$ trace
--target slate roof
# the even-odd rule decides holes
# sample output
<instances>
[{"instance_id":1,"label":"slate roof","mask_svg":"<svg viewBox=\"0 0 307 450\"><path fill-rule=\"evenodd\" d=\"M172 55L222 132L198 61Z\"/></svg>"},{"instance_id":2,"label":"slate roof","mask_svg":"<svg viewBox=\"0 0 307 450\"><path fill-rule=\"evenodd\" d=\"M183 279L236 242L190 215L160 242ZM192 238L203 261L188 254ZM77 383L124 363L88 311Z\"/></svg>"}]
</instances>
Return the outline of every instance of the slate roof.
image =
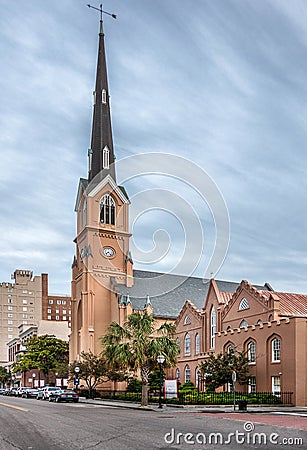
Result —
<instances>
[{"instance_id":1,"label":"slate roof","mask_svg":"<svg viewBox=\"0 0 307 450\"><path fill-rule=\"evenodd\" d=\"M177 318L186 300L190 300L198 309L203 309L210 284L210 279L207 279L155 272L138 270L134 270L134 286L131 288L118 284L116 290L119 295L129 295L133 309L143 311L147 295L149 295L153 311L155 317ZM215 280L220 291L234 294L241 282L234 282L219 280ZM267 290L269 285L262 286L254 286L258 289Z\"/></svg>"}]
</instances>

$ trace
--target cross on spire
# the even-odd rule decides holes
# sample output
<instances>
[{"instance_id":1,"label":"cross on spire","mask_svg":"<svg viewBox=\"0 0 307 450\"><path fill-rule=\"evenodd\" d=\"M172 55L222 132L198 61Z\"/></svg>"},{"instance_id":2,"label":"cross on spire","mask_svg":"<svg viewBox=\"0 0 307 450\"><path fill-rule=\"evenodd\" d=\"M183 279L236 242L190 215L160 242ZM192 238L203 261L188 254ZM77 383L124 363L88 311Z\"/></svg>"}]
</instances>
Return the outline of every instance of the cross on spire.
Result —
<instances>
[{"instance_id":1,"label":"cross on spire","mask_svg":"<svg viewBox=\"0 0 307 450\"><path fill-rule=\"evenodd\" d=\"M103 10L102 4L101 3L99 8L93 6L89 4L87 4L88 7L92 9L94 9L100 12L100 31L102 34L103 30L103 25L102 27L103 21L103 14L109 15L110 16L115 19L118 17L115 14L111 13L108 12Z\"/></svg>"}]
</instances>

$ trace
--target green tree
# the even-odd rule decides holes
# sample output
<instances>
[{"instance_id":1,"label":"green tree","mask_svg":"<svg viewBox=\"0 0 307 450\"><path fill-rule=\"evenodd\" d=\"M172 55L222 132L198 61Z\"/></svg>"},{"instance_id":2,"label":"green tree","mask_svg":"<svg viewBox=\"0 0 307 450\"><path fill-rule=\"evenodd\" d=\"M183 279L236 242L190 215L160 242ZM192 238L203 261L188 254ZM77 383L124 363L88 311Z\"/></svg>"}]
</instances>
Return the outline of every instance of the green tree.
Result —
<instances>
[{"instance_id":1,"label":"green tree","mask_svg":"<svg viewBox=\"0 0 307 450\"><path fill-rule=\"evenodd\" d=\"M80 360L72 362L69 367L69 372L72 378L76 375L75 368L79 367L78 377L85 381L87 386L89 390L89 395L91 399L92 393L97 386L99 384L109 379L109 374L105 360L101 356L93 354L92 352L82 352L80 355Z\"/></svg>"},{"instance_id":2,"label":"green tree","mask_svg":"<svg viewBox=\"0 0 307 450\"><path fill-rule=\"evenodd\" d=\"M215 391L215 389L224 385L232 382L232 372L235 371L236 373L237 382L242 385L247 384L249 375L248 370L248 360L244 351L240 352L233 351L228 353L220 353L216 355L212 354L204 361L200 365L200 369L202 372L206 382L206 387L207 391Z\"/></svg>"},{"instance_id":3,"label":"green tree","mask_svg":"<svg viewBox=\"0 0 307 450\"><path fill-rule=\"evenodd\" d=\"M177 356L179 352L179 348L177 343L174 339L175 326L164 322L158 329L156 320L146 312L132 313L122 327L115 322L111 323L108 328L108 333L102 339L102 343L104 347L103 353L111 368L118 370L131 370L135 372L140 371L142 383L142 397L141 406L148 406L148 392L149 376L152 370L157 369L157 356L161 354L165 355L165 367L170 367L176 364Z\"/></svg>"},{"instance_id":4,"label":"green tree","mask_svg":"<svg viewBox=\"0 0 307 450\"><path fill-rule=\"evenodd\" d=\"M44 335L31 338L26 342L26 353L22 356L21 356L17 362L13 364L12 368L14 372L20 371L24 372L31 369L37 369L43 372L46 382L49 383L49 375L50 371L54 370L66 361L68 361L68 344L69 343L57 338L53 335Z\"/></svg>"},{"instance_id":5,"label":"green tree","mask_svg":"<svg viewBox=\"0 0 307 450\"><path fill-rule=\"evenodd\" d=\"M5 367L1 366L0 367L0 383L3 384L9 381L11 377L10 374Z\"/></svg>"}]
</instances>

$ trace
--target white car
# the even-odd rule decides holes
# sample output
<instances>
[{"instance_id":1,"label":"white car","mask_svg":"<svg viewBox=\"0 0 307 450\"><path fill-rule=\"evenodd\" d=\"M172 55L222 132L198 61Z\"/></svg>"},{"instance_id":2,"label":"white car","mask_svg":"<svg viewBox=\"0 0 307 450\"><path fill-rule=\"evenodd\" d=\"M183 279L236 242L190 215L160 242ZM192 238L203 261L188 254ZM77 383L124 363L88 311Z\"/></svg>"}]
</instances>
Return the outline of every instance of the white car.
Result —
<instances>
[{"instance_id":1,"label":"white car","mask_svg":"<svg viewBox=\"0 0 307 450\"><path fill-rule=\"evenodd\" d=\"M48 386L44 388L43 391L42 399L45 400L49 400L49 396L51 392L59 391L61 389L58 387L54 387Z\"/></svg>"}]
</instances>

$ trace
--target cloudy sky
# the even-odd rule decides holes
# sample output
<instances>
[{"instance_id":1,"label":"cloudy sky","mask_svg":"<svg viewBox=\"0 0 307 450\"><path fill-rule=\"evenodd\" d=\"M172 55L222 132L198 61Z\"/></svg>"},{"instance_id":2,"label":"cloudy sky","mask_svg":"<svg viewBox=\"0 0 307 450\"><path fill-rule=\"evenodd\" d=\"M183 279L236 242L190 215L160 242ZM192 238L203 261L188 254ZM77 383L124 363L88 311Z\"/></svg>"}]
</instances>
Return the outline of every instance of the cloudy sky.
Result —
<instances>
[{"instance_id":1,"label":"cloudy sky","mask_svg":"<svg viewBox=\"0 0 307 450\"><path fill-rule=\"evenodd\" d=\"M306 177L307 117L307 1L301 0L106 0L103 8L118 15L117 21L107 16L104 21L115 149L118 162L126 156L133 157L151 152L168 153L186 158L206 173L216 184L227 205L231 227L228 251L216 278L235 281L246 279L254 283L268 282L277 290L307 293ZM75 233L74 205L79 177L87 177L87 150L90 144L92 102L96 65L99 14L87 8L85 0L0 0L1 101L0 106L1 141L0 210L0 281L9 281L11 273L17 268L31 269L36 274L49 273L50 292L69 293ZM215 234L208 212L212 198L206 198L208 209L202 199L189 192L195 171L187 169L187 180L175 179L179 167L167 167L168 175L148 177L142 175L124 183L132 199L147 184L153 192L160 187L185 199L186 207L165 210L164 205L154 206L133 225L136 268L168 271L175 260L185 257L180 245L185 240L190 252L201 252L200 264L185 259L185 269L197 276L204 276L206 261L214 250ZM144 261L138 253L138 247L150 253L153 244L152 237L156 230L156 244L166 256ZM205 241L194 230L198 218ZM187 219L191 213L194 217L190 229ZM157 198L164 198L163 191L156 190ZM165 233L161 221L171 228ZM138 205L146 202L146 196L140 198Z\"/></svg>"}]
</instances>

